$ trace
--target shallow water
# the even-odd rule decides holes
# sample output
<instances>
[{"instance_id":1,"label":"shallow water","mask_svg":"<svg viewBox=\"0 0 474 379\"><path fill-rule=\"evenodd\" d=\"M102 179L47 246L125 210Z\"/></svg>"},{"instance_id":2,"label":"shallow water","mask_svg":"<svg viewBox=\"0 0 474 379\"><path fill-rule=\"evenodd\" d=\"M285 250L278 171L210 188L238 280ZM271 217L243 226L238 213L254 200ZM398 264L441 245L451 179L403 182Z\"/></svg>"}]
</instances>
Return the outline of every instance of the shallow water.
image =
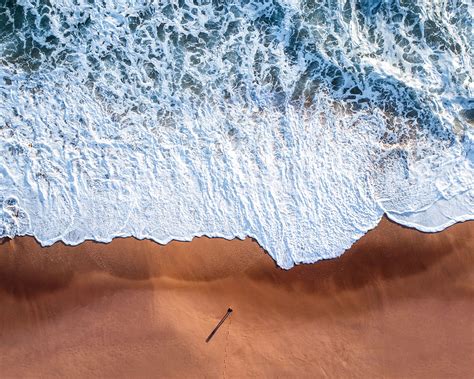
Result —
<instances>
[{"instance_id":1,"label":"shallow water","mask_svg":"<svg viewBox=\"0 0 474 379\"><path fill-rule=\"evenodd\" d=\"M288 268L295 264L337 256L378 223L384 213L399 223L425 231L439 231L456 222L474 218L474 174L471 28L473 7L468 1L283 1L0 1L0 172L0 236L33 235L45 246L60 240L73 245L88 239L110 241L113 237L130 235L166 242L172 239L188 240L197 235L256 238L281 267Z\"/></svg>"}]
</instances>

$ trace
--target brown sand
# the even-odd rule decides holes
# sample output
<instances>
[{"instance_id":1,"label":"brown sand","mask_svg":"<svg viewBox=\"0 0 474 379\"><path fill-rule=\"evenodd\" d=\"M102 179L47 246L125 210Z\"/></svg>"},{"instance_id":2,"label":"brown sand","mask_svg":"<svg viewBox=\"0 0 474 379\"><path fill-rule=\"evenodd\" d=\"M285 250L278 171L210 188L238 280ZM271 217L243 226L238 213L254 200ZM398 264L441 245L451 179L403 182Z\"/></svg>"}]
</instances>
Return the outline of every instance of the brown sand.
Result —
<instances>
[{"instance_id":1,"label":"brown sand","mask_svg":"<svg viewBox=\"0 0 474 379\"><path fill-rule=\"evenodd\" d=\"M0 372L2 377L178 377L418 377L469 378L474 370L474 222L458 224L439 234L425 234L398 226L384 219L376 229L370 232L340 258L286 271L276 268L272 260L250 238L244 241L200 238L190 243L176 242L161 246L149 241L118 239L109 244L86 242L76 248L58 244L43 250L31 237L2 242L0 250ZM208 344L204 341L230 305L235 311Z\"/></svg>"}]
</instances>

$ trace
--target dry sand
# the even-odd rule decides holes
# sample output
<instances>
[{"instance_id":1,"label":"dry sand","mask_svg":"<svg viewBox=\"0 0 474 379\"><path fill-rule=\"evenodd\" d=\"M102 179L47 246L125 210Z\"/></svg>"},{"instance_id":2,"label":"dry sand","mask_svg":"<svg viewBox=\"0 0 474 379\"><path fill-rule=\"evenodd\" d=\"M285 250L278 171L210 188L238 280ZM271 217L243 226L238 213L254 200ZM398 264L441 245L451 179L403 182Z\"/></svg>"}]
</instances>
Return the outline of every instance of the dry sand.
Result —
<instances>
[{"instance_id":1,"label":"dry sand","mask_svg":"<svg viewBox=\"0 0 474 379\"><path fill-rule=\"evenodd\" d=\"M474 222L458 224L439 234L425 234L398 226L384 219L376 229L370 232L340 258L286 271L277 268L269 256L252 240L239 241L199 238L190 243L176 242L161 246L149 241L118 239L109 244L86 242L76 248L57 244L48 248L40 248L34 239L27 237L4 241L0 248L0 370L2 377L341 377L382 377L469 378L474 370ZM204 340L230 306L235 310L208 344Z\"/></svg>"}]
</instances>

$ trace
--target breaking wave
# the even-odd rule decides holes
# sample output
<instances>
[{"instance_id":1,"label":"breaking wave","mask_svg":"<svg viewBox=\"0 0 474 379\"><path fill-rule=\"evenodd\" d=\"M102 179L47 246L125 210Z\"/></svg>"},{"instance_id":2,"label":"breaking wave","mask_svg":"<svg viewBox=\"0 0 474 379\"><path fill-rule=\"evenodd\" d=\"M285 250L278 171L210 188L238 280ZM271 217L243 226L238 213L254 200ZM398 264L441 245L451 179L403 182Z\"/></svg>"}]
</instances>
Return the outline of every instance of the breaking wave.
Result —
<instances>
[{"instance_id":1,"label":"breaking wave","mask_svg":"<svg viewBox=\"0 0 474 379\"><path fill-rule=\"evenodd\" d=\"M382 0L212 0L127 1L123 0L0 0L0 236L33 235L45 246L60 240L72 245L90 239L106 242L117 236L133 236L165 243L173 239L188 240L195 236L254 237L283 268L337 256L378 223L384 213L398 223L429 232L438 231L460 221L474 219L474 112L471 37L473 7L470 1Z\"/></svg>"}]
</instances>

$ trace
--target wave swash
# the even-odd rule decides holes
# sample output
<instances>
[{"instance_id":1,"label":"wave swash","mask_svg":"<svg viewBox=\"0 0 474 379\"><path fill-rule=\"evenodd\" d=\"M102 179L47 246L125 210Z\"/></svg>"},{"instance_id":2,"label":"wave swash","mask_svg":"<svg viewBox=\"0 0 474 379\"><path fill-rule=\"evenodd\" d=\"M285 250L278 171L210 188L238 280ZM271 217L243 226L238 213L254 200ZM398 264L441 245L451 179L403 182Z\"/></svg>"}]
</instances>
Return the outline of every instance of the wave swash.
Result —
<instances>
[{"instance_id":1,"label":"wave swash","mask_svg":"<svg viewBox=\"0 0 474 379\"><path fill-rule=\"evenodd\" d=\"M472 3L467 0L324 0L221 0L126 1L122 0L0 0L0 236L32 235L45 246L60 240L73 245L88 239L106 242L117 236L133 236L165 243L172 239L189 240L195 236L254 237L283 268L337 256L378 223L384 214L401 224L432 233L460 221L474 219L474 112L472 62Z\"/></svg>"}]
</instances>

